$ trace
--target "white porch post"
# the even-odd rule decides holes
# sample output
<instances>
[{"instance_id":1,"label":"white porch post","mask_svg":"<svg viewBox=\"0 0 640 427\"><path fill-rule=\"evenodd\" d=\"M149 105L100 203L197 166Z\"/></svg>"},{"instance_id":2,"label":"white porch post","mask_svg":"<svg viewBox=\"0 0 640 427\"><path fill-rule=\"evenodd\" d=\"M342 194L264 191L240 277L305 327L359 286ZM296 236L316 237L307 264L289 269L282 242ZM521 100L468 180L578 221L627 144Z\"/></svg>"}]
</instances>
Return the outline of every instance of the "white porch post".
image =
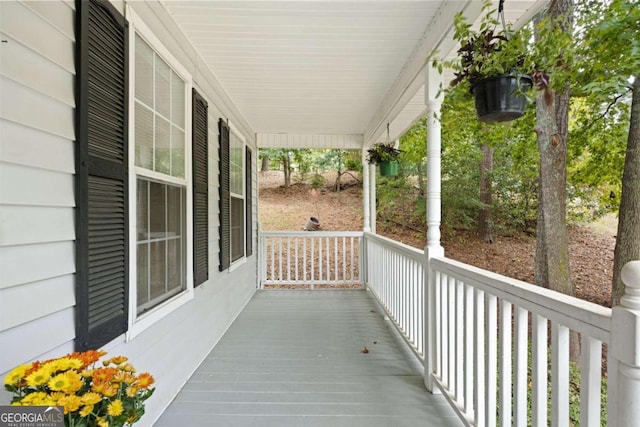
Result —
<instances>
[{"instance_id":1,"label":"white porch post","mask_svg":"<svg viewBox=\"0 0 640 427\"><path fill-rule=\"evenodd\" d=\"M611 345L609 351L613 360L613 368L609 367L608 401L609 405L607 412L609 417L608 425L615 427L626 427L637 426L640 419L640 405L637 400L640 395L640 260L628 262L623 268L621 276L626 288L624 296L621 298L620 305L613 308L611 330L612 330Z\"/></svg>"},{"instance_id":2,"label":"white porch post","mask_svg":"<svg viewBox=\"0 0 640 427\"><path fill-rule=\"evenodd\" d=\"M376 191L376 175L377 165L369 165L369 185L370 203L370 207L371 219L370 217L371 232L375 234L376 232L377 209L376 198L377 198Z\"/></svg>"},{"instance_id":3,"label":"white porch post","mask_svg":"<svg viewBox=\"0 0 640 427\"><path fill-rule=\"evenodd\" d=\"M427 227L427 244L425 250L425 283L427 287L425 294L425 318L426 324L424 328L425 337L424 380L426 388L433 393L438 391L433 385L432 373L436 371L436 333L439 320L435 315L435 293L436 279L432 273L429 264L430 258L444 257L444 250L440 243L441 203L441 128L440 117L442 100L440 89L442 78L441 74L429 64L425 69L425 100L427 108L426 117L427 139Z\"/></svg>"},{"instance_id":4,"label":"white porch post","mask_svg":"<svg viewBox=\"0 0 640 427\"><path fill-rule=\"evenodd\" d=\"M366 159L367 157L367 150L365 146L362 149L363 181L362 189L363 193L363 201L364 219L363 232L371 232L371 224L370 220L371 216L370 203L369 201L370 195L369 181L370 177L370 169Z\"/></svg>"}]
</instances>

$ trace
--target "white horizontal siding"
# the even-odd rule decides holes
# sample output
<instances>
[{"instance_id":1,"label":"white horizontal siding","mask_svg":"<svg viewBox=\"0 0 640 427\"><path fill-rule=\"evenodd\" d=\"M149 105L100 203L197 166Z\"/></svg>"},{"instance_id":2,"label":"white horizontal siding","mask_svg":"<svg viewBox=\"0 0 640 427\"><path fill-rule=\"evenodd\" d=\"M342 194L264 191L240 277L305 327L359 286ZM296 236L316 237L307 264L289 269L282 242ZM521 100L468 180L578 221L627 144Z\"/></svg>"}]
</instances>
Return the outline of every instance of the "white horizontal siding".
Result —
<instances>
[{"instance_id":1,"label":"white horizontal siding","mask_svg":"<svg viewBox=\"0 0 640 427\"><path fill-rule=\"evenodd\" d=\"M0 53L0 60L2 64L2 74L12 80L41 93L45 94L70 106L74 106L74 73L43 57L37 52L9 36L5 36Z\"/></svg>"},{"instance_id":2,"label":"white horizontal siding","mask_svg":"<svg viewBox=\"0 0 640 427\"><path fill-rule=\"evenodd\" d=\"M0 289L21 284L34 282L71 274L75 272L74 243L70 241L0 247Z\"/></svg>"},{"instance_id":3,"label":"white horizontal siding","mask_svg":"<svg viewBox=\"0 0 640 427\"><path fill-rule=\"evenodd\" d=\"M72 208L45 207L32 207L0 205L0 246L32 244L37 243L75 240L75 225L74 212Z\"/></svg>"},{"instance_id":4,"label":"white horizontal siding","mask_svg":"<svg viewBox=\"0 0 640 427\"><path fill-rule=\"evenodd\" d=\"M67 35L73 33L73 26L69 28L56 28L54 23L48 21L37 15L33 10L21 3L13 1L0 2L0 27L3 33L27 46L42 56L64 68L71 73L75 73L74 56L74 38ZM71 17L66 21L73 25L73 12L69 7L67 12ZM63 24L59 18L57 24Z\"/></svg>"},{"instance_id":5,"label":"white horizontal siding","mask_svg":"<svg viewBox=\"0 0 640 427\"><path fill-rule=\"evenodd\" d=\"M73 274L8 288L0 289L0 332L38 318L75 306L75 279Z\"/></svg>"},{"instance_id":6,"label":"white horizontal siding","mask_svg":"<svg viewBox=\"0 0 640 427\"><path fill-rule=\"evenodd\" d=\"M257 134L257 145L261 148L307 148L330 149L358 149L362 148L363 142L363 135L356 134L323 135L321 134Z\"/></svg>"},{"instance_id":7,"label":"white horizontal siding","mask_svg":"<svg viewBox=\"0 0 640 427\"><path fill-rule=\"evenodd\" d=\"M0 160L5 162L31 166L38 168L73 174L75 170L74 159L74 141L70 139L51 134L16 123L0 119Z\"/></svg>"},{"instance_id":8,"label":"white horizontal siding","mask_svg":"<svg viewBox=\"0 0 640 427\"><path fill-rule=\"evenodd\" d=\"M42 317L4 331L0 332L0 348L4 350L0 352L0 373L5 372L20 364L36 358L56 347L73 340L75 336L74 321L74 308L68 308L50 315ZM24 304L30 302L25 300Z\"/></svg>"},{"instance_id":9,"label":"white horizontal siding","mask_svg":"<svg viewBox=\"0 0 640 427\"><path fill-rule=\"evenodd\" d=\"M75 203L73 175L57 172L27 167L20 165L7 164L0 162L0 205L4 204L59 207L73 207Z\"/></svg>"},{"instance_id":10,"label":"white horizontal siding","mask_svg":"<svg viewBox=\"0 0 640 427\"><path fill-rule=\"evenodd\" d=\"M74 14L72 13L75 8L73 2L51 1L29 1L22 4L24 5L35 13L43 20L47 22L71 40L75 40L74 27Z\"/></svg>"},{"instance_id":11,"label":"white horizontal siding","mask_svg":"<svg viewBox=\"0 0 640 427\"><path fill-rule=\"evenodd\" d=\"M2 96L0 107L0 350L0 374L19 364L41 357L54 349L71 349L75 333L74 313L75 289L74 148L75 135L74 124L75 97L74 92L74 17L73 2L23 2L0 2L0 33L4 42L0 51L0 89Z\"/></svg>"},{"instance_id":12,"label":"white horizontal siding","mask_svg":"<svg viewBox=\"0 0 640 427\"><path fill-rule=\"evenodd\" d=\"M42 93L20 84L2 76L0 84L3 99L10 99L15 101L0 103L0 117L30 127L44 131L73 140L75 136L74 123L74 110L73 106L63 103Z\"/></svg>"}]
</instances>

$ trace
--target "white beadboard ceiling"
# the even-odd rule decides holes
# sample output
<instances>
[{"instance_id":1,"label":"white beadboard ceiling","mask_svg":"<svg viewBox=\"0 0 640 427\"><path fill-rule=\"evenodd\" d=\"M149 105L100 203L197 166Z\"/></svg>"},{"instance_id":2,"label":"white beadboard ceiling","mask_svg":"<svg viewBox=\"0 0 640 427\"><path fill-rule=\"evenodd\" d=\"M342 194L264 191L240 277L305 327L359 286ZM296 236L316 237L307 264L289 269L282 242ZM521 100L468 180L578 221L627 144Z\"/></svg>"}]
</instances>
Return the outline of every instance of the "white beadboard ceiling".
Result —
<instances>
[{"instance_id":1,"label":"white beadboard ceiling","mask_svg":"<svg viewBox=\"0 0 640 427\"><path fill-rule=\"evenodd\" d=\"M390 137L395 139L424 113L423 60L432 49L451 50L454 46L449 37L453 13L463 9L474 19L479 15L481 1L403 0L388 1L376 0L329 1L323 0L285 1L174 1L160 0L162 4L192 43L257 134L321 135L361 135L365 145L386 138L386 123L390 123ZM527 0L506 0L507 19L514 21L530 18L543 2ZM308 140L304 138L287 138L291 141Z\"/></svg>"}]
</instances>

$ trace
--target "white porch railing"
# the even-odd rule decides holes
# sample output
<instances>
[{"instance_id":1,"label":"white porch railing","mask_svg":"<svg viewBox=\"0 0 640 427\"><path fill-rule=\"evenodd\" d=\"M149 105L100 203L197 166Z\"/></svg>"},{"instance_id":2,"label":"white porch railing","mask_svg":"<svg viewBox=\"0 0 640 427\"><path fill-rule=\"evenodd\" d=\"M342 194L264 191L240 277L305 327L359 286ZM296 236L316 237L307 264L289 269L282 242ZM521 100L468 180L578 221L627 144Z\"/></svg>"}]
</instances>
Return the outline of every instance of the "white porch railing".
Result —
<instances>
[{"instance_id":1,"label":"white porch railing","mask_svg":"<svg viewBox=\"0 0 640 427\"><path fill-rule=\"evenodd\" d=\"M367 258L366 270L367 274L367 288L374 294L389 316L416 354L422 358L424 354L424 283L425 279L424 272L425 252L376 234L367 233L365 239Z\"/></svg>"},{"instance_id":2,"label":"white porch railing","mask_svg":"<svg viewBox=\"0 0 640 427\"><path fill-rule=\"evenodd\" d=\"M260 232L260 258L261 262L260 283L260 288L282 286L309 286L312 290L317 286L349 286L363 285L360 277L362 232L315 232Z\"/></svg>"},{"instance_id":3,"label":"white porch railing","mask_svg":"<svg viewBox=\"0 0 640 427\"><path fill-rule=\"evenodd\" d=\"M579 338L580 356L577 366L580 378L579 420L581 426L606 426L627 427L640 425L640 292L640 260L627 264L622 276L628 288L621 306L610 309L445 258L426 259L424 252L372 233L268 233L261 234L261 284L358 284L364 281L416 354L425 361L425 383L430 390L441 392L466 426L570 426L570 349L573 335ZM604 353L607 357L607 419L602 421L601 386Z\"/></svg>"},{"instance_id":4,"label":"white porch railing","mask_svg":"<svg viewBox=\"0 0 640 427\"><path fill-rule=\"evenodd\" d=\"M610 344L611 322L611 309L548 290L448 259L430 259L431 274L429 304L435 323L431 329L430 344L434 350L431 369L433 381L467 425L484 426L506 425L525 426L546 426L550 419L553 426L569 426L569 371L570 330L580 334L581 354L579 366L581 381L580 394L580 426L601 426L601 381L603 344ZM547 406L549 391L551 396L551 415ZM551 329L550 361L548 333ZM550 384L548 380L549 365L551 369Z\"/></svg>"}]
</instances>

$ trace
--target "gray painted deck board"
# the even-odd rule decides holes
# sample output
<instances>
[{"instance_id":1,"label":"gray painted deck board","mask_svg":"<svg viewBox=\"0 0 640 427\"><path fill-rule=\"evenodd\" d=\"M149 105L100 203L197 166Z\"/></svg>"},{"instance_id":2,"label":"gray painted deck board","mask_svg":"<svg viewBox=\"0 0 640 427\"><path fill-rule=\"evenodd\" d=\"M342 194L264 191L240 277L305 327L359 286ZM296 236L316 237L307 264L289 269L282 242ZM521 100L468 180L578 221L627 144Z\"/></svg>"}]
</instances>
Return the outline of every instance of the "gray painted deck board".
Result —
<instances>
[{"instance_id":1,"label":"gray painted deck board","mask_svg":"<svg viewBox=\"0 0 640 427\"><path fill-rule=\"evenodd\" d=\"M461 426L460 422L442 396L433 396L425 390L420 367L405 348L400 344L368 292L361 290L342 291L259 291L196 371L156 423L156 427L240 426L323 426L373 427L404 426ZM370 353L361 353L365 345Z\"/></svg>"}]
</instances>

